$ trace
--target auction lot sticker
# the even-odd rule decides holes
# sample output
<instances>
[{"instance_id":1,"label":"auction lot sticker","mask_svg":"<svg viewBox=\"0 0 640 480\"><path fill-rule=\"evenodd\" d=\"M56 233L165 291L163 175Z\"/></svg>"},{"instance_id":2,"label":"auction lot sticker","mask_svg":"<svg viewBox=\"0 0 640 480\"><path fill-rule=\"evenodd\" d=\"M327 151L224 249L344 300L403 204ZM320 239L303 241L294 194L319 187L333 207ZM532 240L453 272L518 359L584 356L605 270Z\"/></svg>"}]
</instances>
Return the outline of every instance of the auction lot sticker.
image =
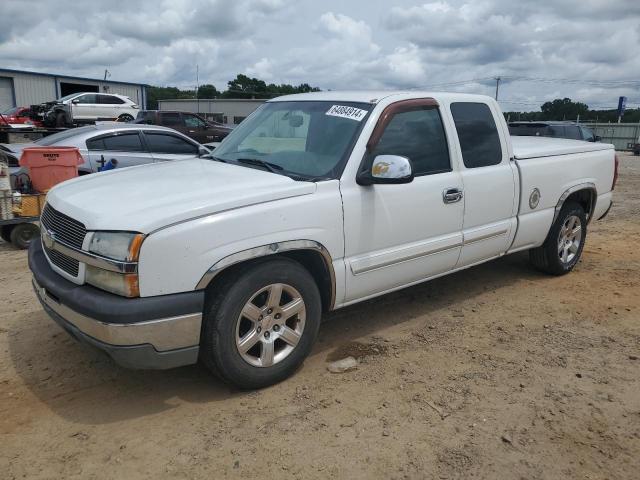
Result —
<instances>
[{"instance_id":1,"label":"auction lot sticker","mask_svg":"<svg viewBox=\"0 0 640 480\"><path fill-rule=\"evenodd\" d=\"M367 112L366 110L360 109L354 107L338 105L334 105L326 112L326 116L327 115L339 117L355 120L359 122L366 116Z\"/></svg>"}]
</instances>

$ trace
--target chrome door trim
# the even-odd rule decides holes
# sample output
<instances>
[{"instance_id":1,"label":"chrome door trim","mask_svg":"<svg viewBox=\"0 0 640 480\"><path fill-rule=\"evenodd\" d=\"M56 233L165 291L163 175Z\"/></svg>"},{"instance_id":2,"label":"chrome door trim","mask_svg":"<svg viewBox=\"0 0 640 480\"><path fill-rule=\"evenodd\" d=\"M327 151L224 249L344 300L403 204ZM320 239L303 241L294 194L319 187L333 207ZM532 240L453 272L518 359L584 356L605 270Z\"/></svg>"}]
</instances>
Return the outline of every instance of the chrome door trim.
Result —
<instances>
[{"instance_id":1,"label":"chrome door trim","mask_svg":"<svg viewBox=\"0 0 640 480\"><path fill-rule=\"evenodd\" d=\"M235 253L221 259L208 269L197 284L194 290L200 290L206 288L213 279L225 269L233 265L252 259L289 251L304 250L312 250L320 253L323 259L330 276L331 287L329 307L329 311L333 309L335 305L336 287L336 279L331 256L327 249L320 243L312 240L292 240L288 241L278 242L256 247Z\"/></svg>"},{"instance_id":2,"label":"chrome door trim","mask_svg":"<svg viewBox=\"0 0 640 480\"><path fill-rule=\"evenodd\" d=\"M474 238L471 240L466 240L466 238L463 242L463 245L470 245L479 242L506 235L508 233L508 229L504 229L494 233L490 233Z\"/></svg>"},{"instance_id":3,"label":"chrome door trim","mask_svg":"<svg viewBox=\"0 0 640 480\"><path fill-rule=\"evenodd\" d=\"M453 244L445 245L436 247L406 255L399 258L392 259L359 267L355 265L353 260L349 262L349 264L352 274L355 276L361 275L372 271L407 262L413 260L445 252L451 250L460 248L462 245L462 240ZM387 254L391 252L386 251L375 255L371 255L364 258L370 260Z\"/></svg>"}]
</instances>

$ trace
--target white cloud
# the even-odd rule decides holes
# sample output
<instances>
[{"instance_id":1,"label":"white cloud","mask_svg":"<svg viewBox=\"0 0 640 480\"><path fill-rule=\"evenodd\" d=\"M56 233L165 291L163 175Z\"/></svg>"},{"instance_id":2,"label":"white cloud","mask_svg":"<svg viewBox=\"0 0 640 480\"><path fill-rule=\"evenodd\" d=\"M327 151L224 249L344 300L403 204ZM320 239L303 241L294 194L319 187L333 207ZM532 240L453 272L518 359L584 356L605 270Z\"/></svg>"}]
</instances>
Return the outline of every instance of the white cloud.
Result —
<instances>
[{"instance_id":1,"label":"white cloud","mask_svg":"<svg viewBox=\"0 0 640 480\"><path fill-rule=\"evenodd\" d=\"M112 0L100 3L68 0L2 0L0 23L0 66L99 78L104 68L110 68L112 79L192 88L195 83L195 65L199 65L200 83L212 83L222 90L237 73L246 73L274 83L305 83L330 89L407 88L438 84L438 88L492 94L495 76L502 76L501 98L524 103L533 103L564 95L587 103L615 105L618 94L630 96L630 104L640 103L640 83L622 85L548 82L549 78L584 79L606 81L635 78L640 70L640 2L623 0L519 0L450 0L428 1L395 0L376 3L366 0L307 2L288 0ZM545 81L522 81L514 78L537 78ZM459 81L477 78L482 80L465 84Z\"/></svg>"}]
</instances>

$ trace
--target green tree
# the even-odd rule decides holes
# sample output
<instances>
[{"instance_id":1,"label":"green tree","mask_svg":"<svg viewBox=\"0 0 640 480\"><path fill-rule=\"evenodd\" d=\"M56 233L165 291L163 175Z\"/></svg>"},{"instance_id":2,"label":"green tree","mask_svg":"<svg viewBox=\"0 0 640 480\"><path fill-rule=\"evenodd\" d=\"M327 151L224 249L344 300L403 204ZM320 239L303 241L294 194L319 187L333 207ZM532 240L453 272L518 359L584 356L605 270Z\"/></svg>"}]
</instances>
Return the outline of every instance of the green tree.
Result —
<instances>
[{"instance_id":1,"label":"green tree","mask_svg":"<svg viewBox=\"0 0 640 480\"><path fill-rule=\"evenodd\" d=\"M551 102L546 102L540 107L545 120L575 120L578 116L583 117L586 115L589 110L588 106L586 104L579 102L574 102L568 98L556 99Z\"/></svg>"},{"instance_id":2,"label":"green tree","mask_svg":"<svg viewBox=\"0 0 640 480\"><path fill-rule=\"evenodd\" d=\"M197 94L197 97L201 99L212 99L220 96L220 93L214 85L210 84L204 84L199 87Z\"/></svg>"}]
</instances>

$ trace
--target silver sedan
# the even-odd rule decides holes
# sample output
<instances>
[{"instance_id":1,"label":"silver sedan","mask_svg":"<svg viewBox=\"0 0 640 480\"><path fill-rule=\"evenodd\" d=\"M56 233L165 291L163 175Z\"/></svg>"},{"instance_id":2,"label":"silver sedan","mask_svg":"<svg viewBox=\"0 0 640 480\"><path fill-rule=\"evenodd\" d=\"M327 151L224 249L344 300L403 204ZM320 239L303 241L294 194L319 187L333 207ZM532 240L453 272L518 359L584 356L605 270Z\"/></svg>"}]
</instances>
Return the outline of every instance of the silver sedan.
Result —
<instances>
[{"instance_id":1,"label":"silver sedan","mask_svg":"<svg viewBox=\"0 0 640 480\"><path fill-rule=\"evenodd\" d=\"M186 159L209 154L211 150L169 127L111 122L65 130L43 138L34 143L12 144L0 144L0 148L9 156L10 173L14 176L20 172L18 161L24 148L35 146L69 146L78 148L84 160L83 164L79 166L80 174L96 172L104 165L112 160L117 160L117 168L121 168L149 163Z\"/></svg>"}]
</instances>

